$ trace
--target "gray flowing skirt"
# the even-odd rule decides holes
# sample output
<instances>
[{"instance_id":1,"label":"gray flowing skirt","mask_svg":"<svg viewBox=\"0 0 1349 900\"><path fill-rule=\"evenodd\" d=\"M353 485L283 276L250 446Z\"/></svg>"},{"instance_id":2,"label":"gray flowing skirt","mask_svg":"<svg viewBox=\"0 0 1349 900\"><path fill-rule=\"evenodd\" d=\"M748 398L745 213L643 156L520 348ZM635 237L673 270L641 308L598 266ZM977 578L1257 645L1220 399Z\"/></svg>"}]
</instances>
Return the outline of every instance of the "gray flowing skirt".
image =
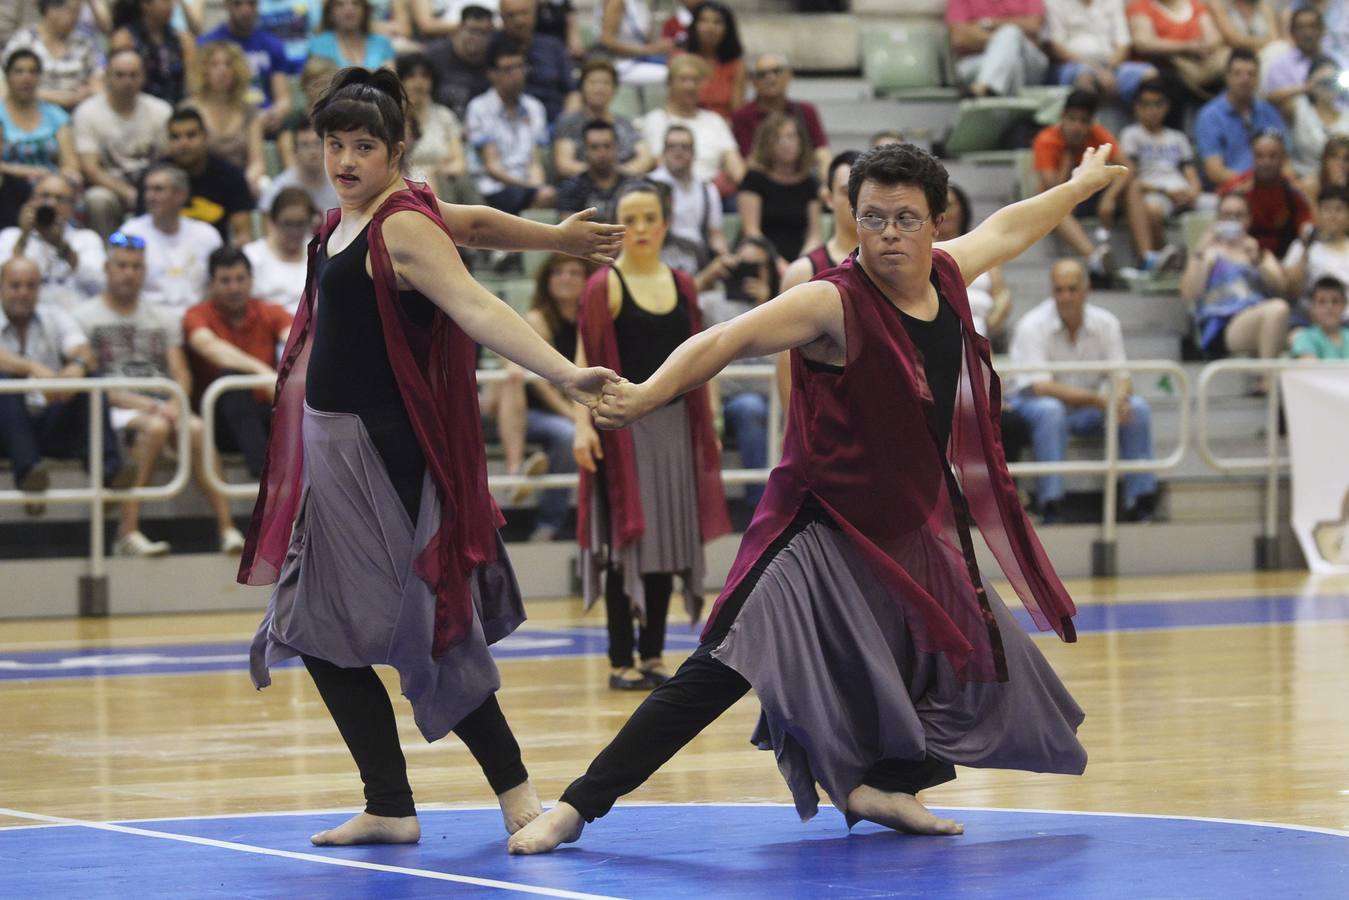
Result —
<instances>
[{"instance_id":1,"label":"gray flowing skirt","mask_svg":"<svg viewBox=\"0 0 1349 900\"><path fill-rule=\"evenodd\" d=\"M763 710L752 741L762 749L772 749L803 821L818 812L817 782L853 825L846 798L880 759L922 760L926 754L955 765L1080 775L1087 757L1075 734L1085 715L987 581L984 585L1001 634L1010 680L998 683L959 682L944 655L917 652L893 596L841 530L815 521L791 539L766 568L713 655L751 682Z\"/></svg>"},{"instance_id":2,"label":"gray flowing skirt","mask_svg":"<svg viewBox=\"0 0 1349 900\"><path fill-rule=\"evenodd\" d=\"M645 596L641 575L653 573L673 573L680 576L685 609L693 622L699 618L704 600L704 555L698 508L693 451L685 400L679 400L651 413L630 426L645 529L642 538L618 552L614 562L622 574L624 590L641 622L645 623ZM582 593L588 610L603 593L610 550L608 508L601 475L590 494L590 549L581 552Z\"/></svg>"},{"instance_id":3,"label":"gray flowing skirt","mask_svg":"<svg viewBox=\"0 0 1349 900\"><path fill-rule=\"evenodd\" d=\"M417 523L412 522L361 419L354 414L317 411L305 406L303 425L305 468L304 493L288 553L249 653L252 683L259 689L270 684L269 666L304 653L346 668L387 663L399 672L401 690L411 703L418 728L429 742L441 738L500 687L500 677L488 647L518 628L525 617L519 588L499 536L497 562L476 569L471 588L476 613L469 637L438 659L431 657L436 599L432 587L414 573L414 562L440 525L441 505L429 474L424 476Z\"/></svg>"}]
</instances>

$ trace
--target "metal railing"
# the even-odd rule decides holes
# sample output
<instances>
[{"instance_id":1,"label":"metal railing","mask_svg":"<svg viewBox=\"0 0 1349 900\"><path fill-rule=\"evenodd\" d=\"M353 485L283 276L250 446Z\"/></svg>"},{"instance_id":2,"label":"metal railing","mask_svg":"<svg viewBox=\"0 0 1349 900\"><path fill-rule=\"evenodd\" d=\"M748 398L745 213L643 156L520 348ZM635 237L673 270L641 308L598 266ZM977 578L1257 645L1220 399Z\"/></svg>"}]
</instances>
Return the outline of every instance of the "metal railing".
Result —
<instances>
[{"instance_id":1,"label":"metal railing","mask_svg":"<svg viewBox=\"0 0 1349 900\"><path fill-rule=\"evenodd\" d=\"M1196 392L1198 422L1197 444L1200 455L1209 466L1221 472L1263 471L1265 484L1261 534L1256 543L1255 556L1257 569L1278 568L1279 500L1279 482L1281 474L1289 465L1289 458L1279 452L1280 379L1276 376L1284 370L1314 366L1320 369L1334 368L1349 371L1349 362L1278 359L1226 359L1207 364L1200 373ZM1265 455L1256 457L1224 458L1215 452L1210 445L1209 424L1209 405L1210 387L1215 379L1227 375L1263 376L1266 382L1264 419Z\"/></svg>"},{"instance_id":2,"label":"metal railing","mask_svg":"<svg viewBox=\"0 0 1349 900\"><path fill-rule=\"evenodd\" d=\"M0 379L0 394L28 394L33 392L88 393L89 486L82 488L51 489L38 494L15 490L0 490L0 504L63 503L88 503L90 510L90 548L88 573L80 578L78 590L80 615L106 615L108 599L104 526L105 505L108 501L169 499L181 492L190 475L190 433L188 428L177 428L177 461L173 477L166 484L118 490L103 485L105 453L103 423L106 395L109 391L152 391L166 393L176 400L184 417L191 412L188 397L177 382L164 377Z\"/></svg>"}]
</instances>

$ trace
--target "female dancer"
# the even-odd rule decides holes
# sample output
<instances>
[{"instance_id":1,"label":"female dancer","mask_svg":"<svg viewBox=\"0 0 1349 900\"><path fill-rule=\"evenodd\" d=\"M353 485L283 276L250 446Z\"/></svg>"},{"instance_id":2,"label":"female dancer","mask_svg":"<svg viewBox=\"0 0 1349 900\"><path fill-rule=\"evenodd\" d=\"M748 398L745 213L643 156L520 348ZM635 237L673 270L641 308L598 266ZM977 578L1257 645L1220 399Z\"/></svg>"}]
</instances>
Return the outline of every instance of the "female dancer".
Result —
<instances>
[{"instance_id":1,"label":"female dancer","mask_svg":"<svg viewBox=\"0 0 1349 900\"><path fill-rule=\"evenodd\" d=\"M248 583L277 582L251 651L251 670L256 687L270 683L269 665L299 654L353 754L365 786L366 810L339 827L313 836L315 845L417 841L420 833L390 700L371 664L394 665L423 736L434 741L452 730L468 745L500 801L508 832L516 830L538 812L537 799L495 695L500 680L487 646L511 632L524 618L517 586L496 530L503 520L488 494L476 395L474 341L544 376L574 400L592 403L609 371L577 369L466 273L433 194L402 179L406 97L393 72L341 71L313 108L314 127L324 139L326 168L341 202L311 247L308 282L280 368L270 445L239 579Z\"/></svg>"},{"instance_id":2,"label":"female dancer","mask_svg":"<svg viewBox=\"0 0 1349 900\"><path fill-rule=\"evenodd\" d=\"M707 391L700 388L664 404L630 432L597 434L587 410L578 411L574 448L581 475L578 503L578 538L581 548L583 594L588 608L603 590L608 622L611 689L646 690L670 678L661 658L674 573L681 575L686 610L696 622L703 604L703 543L731 531L720 476L720 460ZM654 182L640 181L620 192L617 207L618 221L627 231L617 263L596 273L588 281L578 315L578 366L595 361L633 380L646 380L685 339L701 330L696 291L690 278L659 261L668 221L668 197ZM632 614L639 619L639 668L633 668Z\"/></svg>"},{"instance_id":3,"label":"female dancer","mask_svg":"<svg viewBox=\"0 0 1349 900\"><path fill-rule=\"evenodd\" d=\"M1000 384L990 365L987 342L974 335L964 284L1046 235L1073 207L1127 170L1104 165L1111 148L1088 152L1071 181L1000 211L967 236L933 247L946 202L946 172L930 155L910 145L895 144L869 150L853 164L849 192L859 227L859 254L815 280L689 340L645 383L608 385L596 419L606 427L623 425L704 382L734 359L792 349L793 395L782 463L773 473L697 652L647 700L556 806L510 839L512 852L542 852L578 838L584 823L602 815L753 686L764 709L755 742L773 749L803 819L816 813L818 781L851 825L860 819L924 834L960 834L961 825L932 815L915 797L919 790L954 779L954 764L1078 773L1086 756L1074 734L1083 714L978 570L967 521L971 517L1038 624L1072 641L1074 608L1033 533L1001 454L996 424Z\"/></svg>"}]
</instances>

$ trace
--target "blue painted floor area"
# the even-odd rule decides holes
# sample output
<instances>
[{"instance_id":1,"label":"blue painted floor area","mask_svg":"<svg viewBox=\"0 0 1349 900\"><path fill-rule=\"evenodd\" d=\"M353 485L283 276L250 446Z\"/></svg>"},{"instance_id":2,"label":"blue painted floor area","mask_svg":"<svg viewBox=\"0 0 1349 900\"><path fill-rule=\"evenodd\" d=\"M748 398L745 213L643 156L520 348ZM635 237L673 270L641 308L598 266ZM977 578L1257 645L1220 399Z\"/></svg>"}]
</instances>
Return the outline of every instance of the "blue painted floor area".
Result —
<instances>
[{"instance_id":1,"label":"blue painted floor area","mask_svg":"<svg viewBox=\"0 0 1349 900\"><path fill-rule=\"evenodd\" d=\"M331 898L523 895L526 886L617 897L997 897L1146 898L1340 897L1349 878L1349 835L1203 820L987 810L950 812L967 825L967 835L952 838L906 837L865 823L849 834L831 808L803 826L786 806L622 806L589 828L579 843L539 857L508 857L499 815L496 810L442 810L422 812L423 843L413 846L319 849L309 846L309 833L342 822L344 815L278 815L134 823L137 828L306 854L298 859L78 827L0 830L0 894L31 900L46 898L161 897ZM435 880L428 873L449 873L504 882L498 888ZM335 858L398 867L406 872L372 871L324 863Z\"/></svg>"},{"instance_id":2,"label":"blue painted floor area","mask_svg":"<svg viewBox=\"0 0 1349 900\"><path fill-rule=\"evenodd\" d=\"M1074 620L1079 633L1126 632L1212 627L1307 623L1349 620L1349 596L1266 596L1228 599L1107 604L1082 607ZM247 644L237 642L193 644L0 653L0 681L123 675L173 674L242 670L247 668ZM603 628L536 629L528 625L492 648L498 660L605 655L607 638ZM672 650L693 650L698 644L697 632L676 626L667 633L667 647ZM1029 615L1011 598L1017 620L1032 634L1037 634Z\"/></svg>"}]
</instances>

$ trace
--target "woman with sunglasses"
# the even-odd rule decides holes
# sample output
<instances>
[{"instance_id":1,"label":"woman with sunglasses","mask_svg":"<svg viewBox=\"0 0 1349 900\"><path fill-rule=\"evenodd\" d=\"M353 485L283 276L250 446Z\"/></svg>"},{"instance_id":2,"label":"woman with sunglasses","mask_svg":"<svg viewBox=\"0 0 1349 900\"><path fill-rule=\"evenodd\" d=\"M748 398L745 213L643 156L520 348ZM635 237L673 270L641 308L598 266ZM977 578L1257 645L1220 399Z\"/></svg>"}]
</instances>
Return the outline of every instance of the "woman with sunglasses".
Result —
<instances>
[{"instance_id":1,"label":"woman with sunglasses","mask_svg":"<svg viewBox=\"0 0 1349 900\"><path fill-rule=\"evenodd\" d=\"M519 590L497 530L504 522L488 491L475 377L476 343L548 379L573 401L592 404L611 371L576 368L466 272L454 239L476 246L505 234L515 247L556 244L569 227L503 226L503 217L441 205L423 185L406 181L400 171L407 149L406 95L395 73L354 68L341 71L313 108L314 127L324 140L325 164L340 201L311 247L308 280L279 369L270 444L239 575L246 584L277 583L251 650L251 675L259 688L270 683L269 667L282 659L301 656L350 749L365 785L366 811L310 839L316 844L411 843L421 834L391 704L373 664L394 665L423 737L432 742L454 730L480 763L511 833L540 812L538 801L495 693L501 682L487 646L512 632L524 618Z\"/></svg>"},{"instance_id":2,"label":"woman with sunglasses","mask_svg":"<svg viewBox=\"0 0 1349 900\"><path fill-rule=\"evenodd\" d=\"M1080 774L1086 755L1075 734L1083 713L978 569L968 522L972 519L1039 626L1072 641L1074 607L1036 538L1002 457L996 423L998 386L985 341L974 335L964 284L1043 238L1074 207L1128 170L1105 164L1111 148L1089 149L1069 181L999 211L965 236L935 244L946 202L946 172L930 155L910 144L872 148L853 164L849 192L859 229L859 254L814 280L689 339L646 382L607 385L595 418L601 427L622 427L706 382L734 360L792 350L793 393L782 461L773 473L698 648L665 685L659 686L554 807L509 840L513 853L545 852L571 840L753 687L763 709L754 742L773 751L803 820L817 812L819 783L851 825L863 818L902 831L939 835L962 833L962 825L934 815L916 799L919 791L955 778L954 764Z\"/></svg>"}]
</instances>

